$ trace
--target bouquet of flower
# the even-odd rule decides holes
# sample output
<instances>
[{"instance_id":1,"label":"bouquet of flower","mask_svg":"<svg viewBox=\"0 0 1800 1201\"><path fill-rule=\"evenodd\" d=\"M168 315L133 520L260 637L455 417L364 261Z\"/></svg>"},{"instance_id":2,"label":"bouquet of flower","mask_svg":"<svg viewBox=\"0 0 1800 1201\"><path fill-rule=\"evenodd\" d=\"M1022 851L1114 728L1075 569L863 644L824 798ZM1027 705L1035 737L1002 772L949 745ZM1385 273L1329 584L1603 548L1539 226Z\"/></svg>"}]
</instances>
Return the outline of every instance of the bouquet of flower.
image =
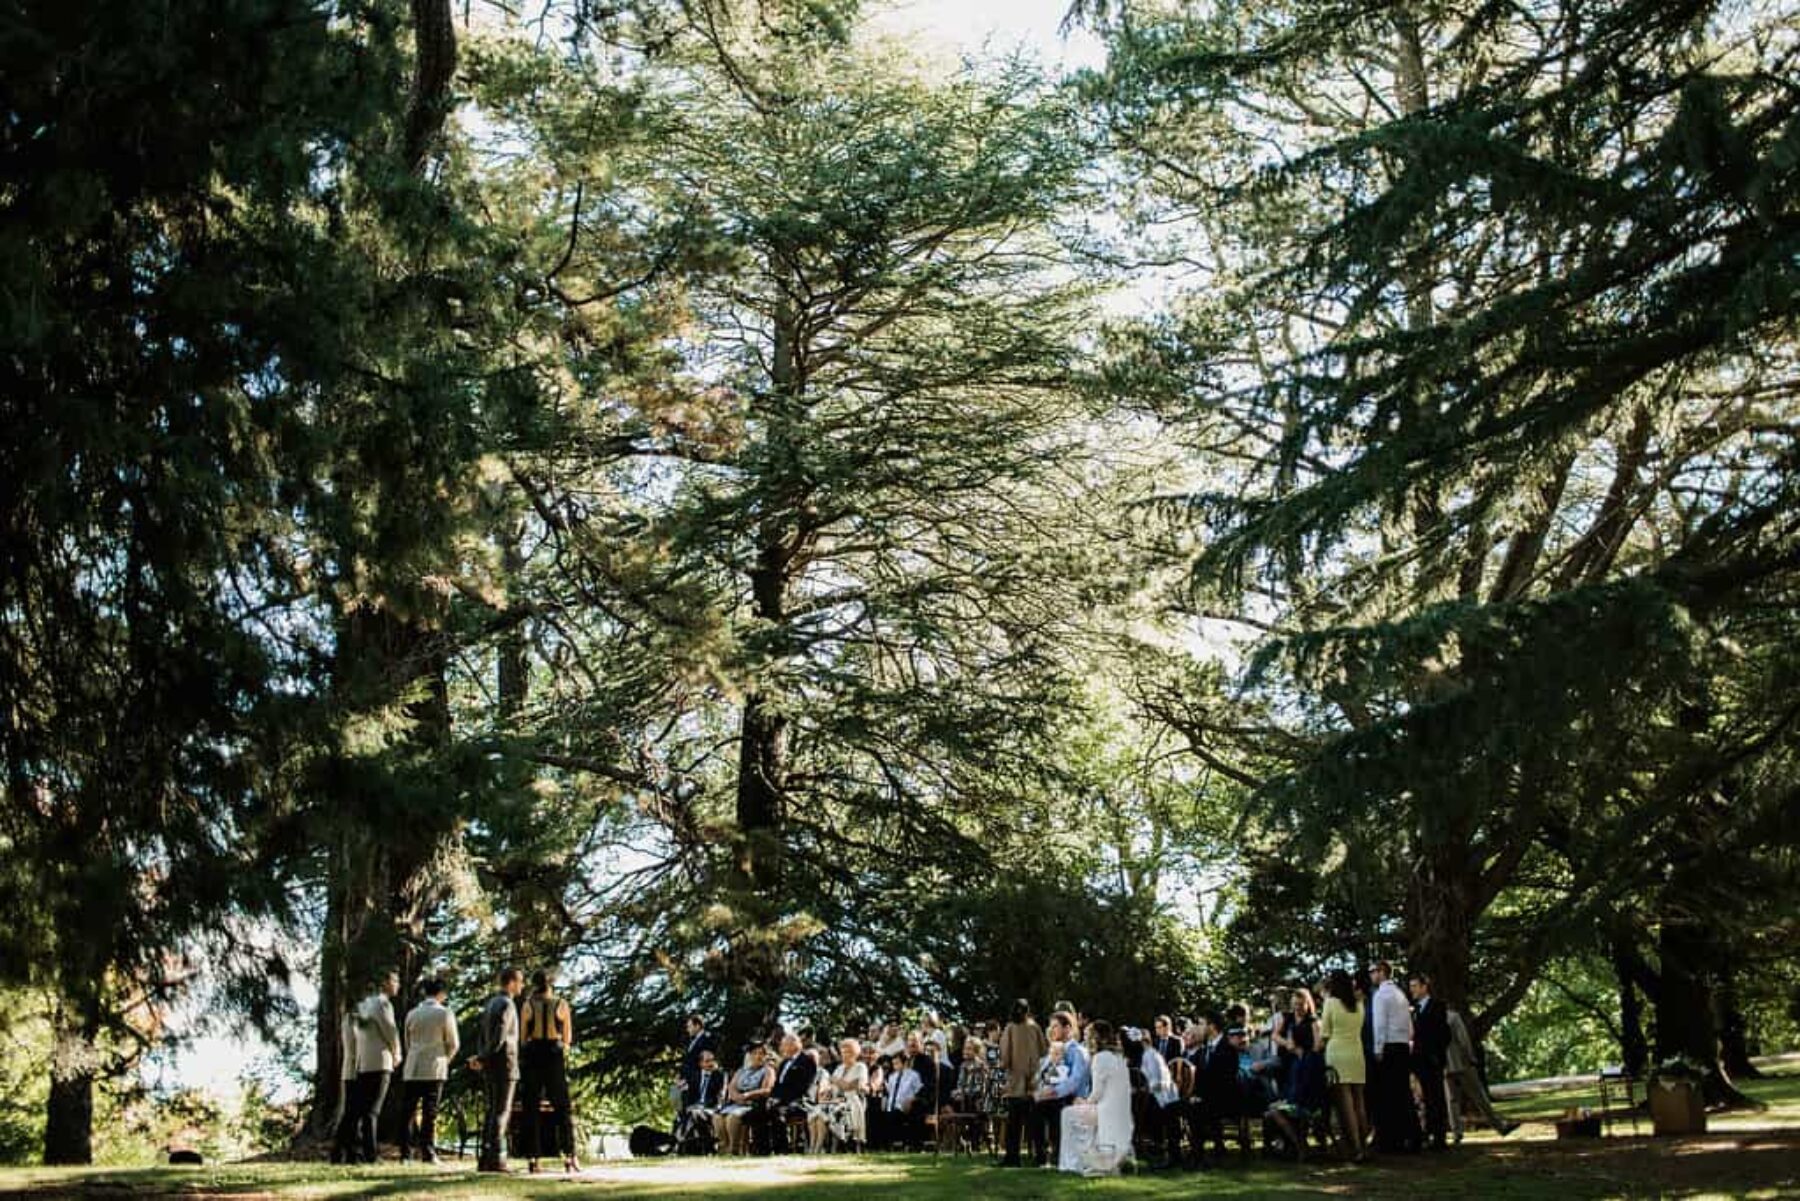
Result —
<instances>
[{"instance_id":1,"label":"bouquet of flower","mask_svg":"<svg viewBox=\"0 0 1800 1201\"><path fill-rule=\"evenodd\" d=\"M1685 1055L1677 1055L1664 1059L1653 1067L1650 1073L1650 1080L1660 1082L1665 1081L1669 1082L1684 1081L1699 1084L1710 1072L1710 1068Z\"/></svg>"}]
</instances>

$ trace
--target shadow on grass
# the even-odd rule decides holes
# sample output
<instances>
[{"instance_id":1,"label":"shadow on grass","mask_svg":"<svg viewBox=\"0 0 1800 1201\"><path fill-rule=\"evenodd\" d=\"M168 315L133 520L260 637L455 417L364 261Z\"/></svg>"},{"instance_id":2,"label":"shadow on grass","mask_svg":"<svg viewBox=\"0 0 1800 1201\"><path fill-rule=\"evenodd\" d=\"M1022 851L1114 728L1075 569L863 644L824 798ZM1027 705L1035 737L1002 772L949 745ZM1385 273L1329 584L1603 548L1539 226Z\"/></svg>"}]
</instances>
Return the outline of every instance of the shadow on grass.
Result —
<instances>
[{"instance_id":1,"label":"shadow on grass","mask_svg":"<svg viewBox=\"0 0 1800 1201\"><path fill-rule=\"evenodd\" d=\"M937 1198L953 1201L1101 1196L1163 1201L1196 1196L1306 1198L1351 1196L1410 1201L1431 1199L1556 1197L1557 1201L1622 1197L1776 1197L1800 1194L1800 1130L1779 1133L1707 1136L1691 1139L1610 1138L1585 1142L1490 1143L1436 1155L1404 1157L1359 1167L1329 1162L1295 1165L1243 1159L1203 1173L1148 1174L1096 1182L1034 1169L1000 1170L980 1161L881 1156L739 1161L685 1160L600 1165L584 1176L480 1176L465 1170L430 1171L392 1167L337 1169L318 1164L241 1165L217 1168L116 1171L31 1169L0 1172L0 1198L88 1197L92 1198L195 1197L291 1201L345 1197L530 1198L642 1197L668 1201L728 1197L791 1197L806 1201L887 1201L899 1198Z\"/></svg>"}]
</instances>

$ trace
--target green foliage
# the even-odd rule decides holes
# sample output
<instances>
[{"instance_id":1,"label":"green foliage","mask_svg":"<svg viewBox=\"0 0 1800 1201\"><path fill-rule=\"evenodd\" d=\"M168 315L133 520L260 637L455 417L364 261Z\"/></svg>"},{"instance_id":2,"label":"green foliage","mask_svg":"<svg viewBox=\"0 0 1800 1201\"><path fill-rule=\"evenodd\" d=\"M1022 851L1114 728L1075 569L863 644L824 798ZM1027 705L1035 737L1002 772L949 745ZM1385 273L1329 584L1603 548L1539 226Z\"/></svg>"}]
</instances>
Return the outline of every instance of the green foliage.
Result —
<instances>
[{"instance_id":1,"label":"green foliage","mask_svg":"<svg viewBox=\"0 0 1800 1201\"><path fill-rule=\"evenodd\" d=\"M1197 932L1163 911L1153 897L1097 894L1053 873L1046 877L1006 879L971 886L922 907L917 918L916 960L949 1001L945 1011L975 1019L1005 1020L1014 998L1027 998L1041 1015L1058 999L1072 1000L1085 1014L1127 1024L1147 1024L1154 1012L1188 1012L1221 995L1206 992L1195 944Z\"/></svg>"}]
</instances>

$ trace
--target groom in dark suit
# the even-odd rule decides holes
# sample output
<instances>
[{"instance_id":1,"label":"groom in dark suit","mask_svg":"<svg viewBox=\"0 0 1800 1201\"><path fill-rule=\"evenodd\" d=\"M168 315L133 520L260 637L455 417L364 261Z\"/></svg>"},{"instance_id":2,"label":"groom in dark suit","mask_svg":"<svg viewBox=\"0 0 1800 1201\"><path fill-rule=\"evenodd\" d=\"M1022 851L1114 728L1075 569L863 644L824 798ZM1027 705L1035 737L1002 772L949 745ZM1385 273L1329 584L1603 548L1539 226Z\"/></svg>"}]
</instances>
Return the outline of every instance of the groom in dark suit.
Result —
<instances>
[{"instance_id":1,"label":"groom in dark suit","mask_svg":"<svg viewBox=\"0 0 1800 1201\"><path fill-rule=\"evenodd\" d=\"M1414 1043L1411 1064L1414 1076L1418 1079L1425 1102L1428 1146L1441 1151L1447 1147L1448 1110L1444 1082L1444 1074L1451 1037L1445 1005L1431 996L1431 979L1421 971L1409 975L1409 989L1414 1002Z\"/></svg>"}]
</instances>

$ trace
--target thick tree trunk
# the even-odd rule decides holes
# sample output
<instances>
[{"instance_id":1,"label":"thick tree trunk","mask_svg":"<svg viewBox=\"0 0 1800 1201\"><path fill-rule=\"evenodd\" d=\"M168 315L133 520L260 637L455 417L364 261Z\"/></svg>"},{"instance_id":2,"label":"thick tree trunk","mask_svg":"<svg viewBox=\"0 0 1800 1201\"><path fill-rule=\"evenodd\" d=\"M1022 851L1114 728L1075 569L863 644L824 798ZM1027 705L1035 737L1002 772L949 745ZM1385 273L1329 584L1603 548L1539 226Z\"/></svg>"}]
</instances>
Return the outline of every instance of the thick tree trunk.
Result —
<instances>
[{"instance_id":1,"label":"thick tree trunk","mask_svg":"<svg viewBox=\"0 0 1800 1201\"><path fill-rule=\"evenodd\" d=\"M345 957L347 941L345 893L348 875L335 861L327 879L327 909L321 946L315 1033L316 1082L310 1116L301 1137L321 1140L329 1137L337 1126L345 1099L340 1073L344 1051L340 1019L347 1006ZM345 851L341 845L333 848L334 861L341 859Z\"/></svg>"},{"instance_id":2,"label":"thick tree trunk","mask_svg":"<svg viewBox=\"0 0 1800 1201\"><path fill-rule=\"evenodd\" d=\"M444 894L438 867L446 841L455 837L457 826L451 810L416 810L402 794L432 772L431 758L445 748L450 734L445 645L431 627L378 610L361 609L343 622L338 653L345 674L349 709L367 712L390 703L424 681L423 695L406 703L406 714L411 721L412 779L397 782L370 772L366 765L350 766L331 785L345 788L341 831L329 865L327 927L321 948L320 1004L315 1018L316 1076L310 1131L316 1135L330 1130L340 1109L341 1019L378 977L393 969L401 979L401 1006L412 994L429 956L426 924Z\"/></svg>"},{"instance_id":3,"label":"thick tree trunk","mask_svg":"<svg viewBox=\"0 0 1800 1201\"><path fill-rule=\"evenodd\" d=\"M1442 832L1433 844L1422 847L1407 896L1405 917L1408 963L1396 966L1408 971L1423 971L1431 978L1433 995L1462 1013L1469 1013L1471 938L1477 914L1476 882L1466 863L1465 838Z\"/></svg>"},{"instance_id":4,"label":"thick tree trunk","mask_svg":"<svg viewBox=\"0 0 1800 1201\"><path fill-rule=\"evenodd\" d=\"M775 699L762 690L752 690L745 698L740 722L733 880L738 919L730 940L724 1032L729 1047L766 1030L777 1018L786 975L786 947L779 936L786 836L784 788L788 750L788 722ZM748 574L752 606L758 621L776 632L785 626L788 584L803 537L795 515L804 508L804 477L798 472L793 440L802 385L795 314L791 303L783 297L775 305L771 354L771 393L766 402L767 448L772 467L766 483L771 494L758 535L758 555ZM778 634L769 652L777 657L783 653Z\"/></svg>"},{"instance_id":5,"label":"thick tree trunk","mask_svg":"<svg viewBox=\"0 0 1800 1201\"><path fill-rule=\"evenodd\" d=\"M1659 1062L1680 1055L1708 1069L1703 1092L1708 1105L1755 1107L1757 1103L1737 1089L1721 1059L1719 1031L1715 1010L1713 971L1723 952L1710 937L1706 922L1687 915L1666 915L1659 935L1660 982L1656 1010L1656 1056Z\"/></svg>"},{"instance_id":6,"label":"thick tree trunk","mask_svg":"<svg viewBox=\"0 0 1800 1201\"><path fill-rule=\"evenodd\" d=\"M1736 977L1729 967L1722 967L1715 992L1721 1063L1734 1080L1761 1078L1762 1073L1752 1062L1745 1016L1740 1004Z\"/></svg>"},{"instance_id":7,"label":"thick tree trunk","mask_svg":"<svg viewBox=\"0 0 1800 1201\"><path fill-rule=\"evenodd\" d=\"M97 1005L84 1004L75 1009L66 1003L57 1005L52 1022L52 1049L44 1137L44 1163L48 1165L84 1165L93 1163L94 1090L98 1072L99 1054L97 1046L100 1025Z\"/></svg>"},{"instance_id":8,"label":"thick tree trunk","mask_svg":"<svg viewBox=\"0 0 1800 1201\"><path fill-rule=\"evenodd\" d=\"M1647 1069L1649 1058L1649 1047L1643 1024L1643 1006L1635 983L1630 950L1619 942L1615 942L1612 957L1619 997L1621 1064L1632 1074L1641 1077Z\"/></svg>"},{"instance_id":9,"label":"thick tree trunk","mask_svg":"<svg viewBox=\"0 0 1800 1201\"><path fill-rule=\"evenodd\" d=\"M402 153L409 172L419 173L441 132L450 108L450 85L457 65L458 50L451 0L412 0L411 8L414 22L416 73L406 116Z\"/></svg>"}]
</instances>

